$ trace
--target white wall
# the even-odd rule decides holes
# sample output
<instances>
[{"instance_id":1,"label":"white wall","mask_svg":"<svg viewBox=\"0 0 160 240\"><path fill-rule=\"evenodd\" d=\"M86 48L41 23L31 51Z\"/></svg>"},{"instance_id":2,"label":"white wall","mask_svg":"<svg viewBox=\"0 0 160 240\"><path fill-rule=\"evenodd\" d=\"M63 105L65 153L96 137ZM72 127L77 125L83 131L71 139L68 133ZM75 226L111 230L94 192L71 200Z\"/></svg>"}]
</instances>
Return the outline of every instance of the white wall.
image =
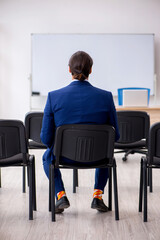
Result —
<instances>
[{"instance_id":1,"label":"white wall","mask_svg":"<svg viewBox=\"0 0 160 240\"><path fill-rule=\"evenodd\" d=\"M30 110L30 85L29 76L31 72L31 33L155 33L155 69L157 76L157 105L160 101L160 33L159 29L160 17L160 0L154 0L82 0L27 0L0 0L0 118L17 118L23 120L26 112Z\"/></svg>"}]
</instances>

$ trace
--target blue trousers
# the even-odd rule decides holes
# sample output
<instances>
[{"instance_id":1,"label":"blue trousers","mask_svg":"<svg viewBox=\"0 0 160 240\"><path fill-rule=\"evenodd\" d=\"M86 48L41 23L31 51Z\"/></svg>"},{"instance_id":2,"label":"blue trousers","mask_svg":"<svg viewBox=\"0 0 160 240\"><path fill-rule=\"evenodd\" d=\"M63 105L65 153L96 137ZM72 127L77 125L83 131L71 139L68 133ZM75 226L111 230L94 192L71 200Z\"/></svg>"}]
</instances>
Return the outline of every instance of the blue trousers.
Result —
<instances>
[{"instance_id":1,"label":"blue trousers","mask_svg":"<svg viewBox=\"0 0 160 240\"><path fill-rule=\"evenodd\" d=\"M95 180L94 189L99 189L103 191L104 193L104 189L107 183L108 177L108 168L96 168L95 171ZM55 195L57 198L57 193L61 191L65 191L65 190L64 186L60 169L56 168L54 173L55 189ZM46 151L43 156L43 165L45 173L49 180L49 167L53 159L53 156L49 157L51 158L46 157L47 151ZM68 163L72 164L73 161L68 159L64 159L62 160ZM86 163L86 166L89 166L90 164L91 163Z\"/></svg>"}]
</instances>

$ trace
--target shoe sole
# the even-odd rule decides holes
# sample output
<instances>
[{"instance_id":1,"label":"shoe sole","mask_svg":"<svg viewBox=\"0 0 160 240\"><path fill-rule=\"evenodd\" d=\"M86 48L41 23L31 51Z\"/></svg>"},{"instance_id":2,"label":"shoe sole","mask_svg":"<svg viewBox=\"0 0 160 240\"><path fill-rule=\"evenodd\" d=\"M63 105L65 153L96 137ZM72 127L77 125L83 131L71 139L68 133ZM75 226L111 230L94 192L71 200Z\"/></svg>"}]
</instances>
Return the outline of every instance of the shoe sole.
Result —
<instances>
[{"instance_id":1,"label":"shoe sole","mask_svg":"<svg viewBox=\"0 0 160 240\"><path fill-rule=\"evenodd\" d=\"M56 209L55 212L55 214L59 214L63 212L65 210L63 209Z\"/></svg>"},{"instance_id":2,"label":"shoe sole","mask_svg":"<svg viewBox=\"0 0 160 240\"><path fill-rule=\"evenodd\" d=\"M71 204L63 203L59 205L58 208L59 209L65 209L71 206L69 205Z\"/></svg>"},{"instance_id":3,"label":"shoe sole","mask_svg":"<svg viewBox=\"0 0 160 240\"><path fill-rule=\"evenodd\" d=\"M96 205L92 205L91 208L94 209L98 210L100 212L108 212L110 210L106 209L106 210L101 208Z\"/></svg>"}]
</instances>

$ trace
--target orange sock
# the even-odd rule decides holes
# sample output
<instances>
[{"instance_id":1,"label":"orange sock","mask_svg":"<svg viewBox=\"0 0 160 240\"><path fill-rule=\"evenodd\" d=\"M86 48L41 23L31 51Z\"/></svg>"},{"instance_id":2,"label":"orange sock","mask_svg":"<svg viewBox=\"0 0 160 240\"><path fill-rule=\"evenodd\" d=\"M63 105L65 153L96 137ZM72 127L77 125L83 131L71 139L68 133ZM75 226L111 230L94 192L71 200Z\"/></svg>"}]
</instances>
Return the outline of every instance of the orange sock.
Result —
<instances>
[{"instance_id":1,"label":"orange sock","mask_svg":"<svg viewBox=\"0 0 160 240\"><path fill-rule=\"evenodd\" d=\"M66 195L65 191L59 191L61 192L57 193L57 196L58 200L62 198L63 196L67 196Z\"/></svg>"},{"instance_id":2,"label":"orange sock","mask_svg":"<svg viewBox=\"0 0 160 240\"><path fill-rule=\"evenodd\" d=\"M103 191L99 189L94 189L93 198L97 198L101 200L102 200L102 195Z\"/></svg>"}]
</instances>

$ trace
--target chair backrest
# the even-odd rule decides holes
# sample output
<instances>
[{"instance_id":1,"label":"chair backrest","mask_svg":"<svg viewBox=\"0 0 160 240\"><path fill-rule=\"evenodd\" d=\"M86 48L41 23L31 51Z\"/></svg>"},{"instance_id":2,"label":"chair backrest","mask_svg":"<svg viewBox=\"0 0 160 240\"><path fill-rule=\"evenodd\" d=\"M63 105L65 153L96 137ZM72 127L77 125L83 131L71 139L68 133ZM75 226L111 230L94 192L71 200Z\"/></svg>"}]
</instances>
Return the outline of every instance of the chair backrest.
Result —
<instances>
[{"instance_id":1,"label":"chair backrest","mask_svg":"<svg viewBox=\"0 0 160 240\"><path fill-rule=\"evenodd\" d=\"M115 135L115 131L112 126L104 125L90 125L72 124L70 125L64 125L57 128L56 132L54 150L54 154L56 157L56 165L58 165L60 161L60 157L65 157L74 161L83 163L86 162L93 162L106 159L109 161L112 161L114 149Z\"/></svg>"},{"instance_id":2,"label":"chair backrest","mask_svg":"<svg viewBox=\"0 0 160 240\"><path fill-rule=\"evenodd\" d=\"M28 112L25 116L25 122L24 120L25 124L26 132L27 139L29 139L39 143L42 143L40 138L40 134L42 126L43 114L43 112Z\"/></svg>"},{"instance_id":3,"label":"chair backrest","mask_svg":"<svg viewBox=\"0 0 160 240\"><path fill-rule=\"evenodd\" d=\"M153 124L150 129L149 135L149 139L148 156L148 163L151 164L160 165L160 122L156 122L158 123Z\"/></svg>"},{"instance_id":4,"label":"chair backrest","mask_svg":"<svg viewBox=\"0 0 160 240\"><path fill-rule=\"evenodd\" d=\"M150 120L149 116L146 112L140 111L117 111L118 127L119 125L120 138L118 142L119 143L131 143L142 140L143 139L148 139L149 130L150 124Z\"/></svg>"},{"instance_id":5,"label":"chair backrest","mask_svg":"<svg viewBox=\"0 0 160 240\"><path fill-rule=\"evenodd\" d=\"M0 120L0 159L3 159L11 157L20 153L26 154L28 152L26 135L25 130L25 128L22 121L16 120Z\"/></svg>"}]
</instances>

